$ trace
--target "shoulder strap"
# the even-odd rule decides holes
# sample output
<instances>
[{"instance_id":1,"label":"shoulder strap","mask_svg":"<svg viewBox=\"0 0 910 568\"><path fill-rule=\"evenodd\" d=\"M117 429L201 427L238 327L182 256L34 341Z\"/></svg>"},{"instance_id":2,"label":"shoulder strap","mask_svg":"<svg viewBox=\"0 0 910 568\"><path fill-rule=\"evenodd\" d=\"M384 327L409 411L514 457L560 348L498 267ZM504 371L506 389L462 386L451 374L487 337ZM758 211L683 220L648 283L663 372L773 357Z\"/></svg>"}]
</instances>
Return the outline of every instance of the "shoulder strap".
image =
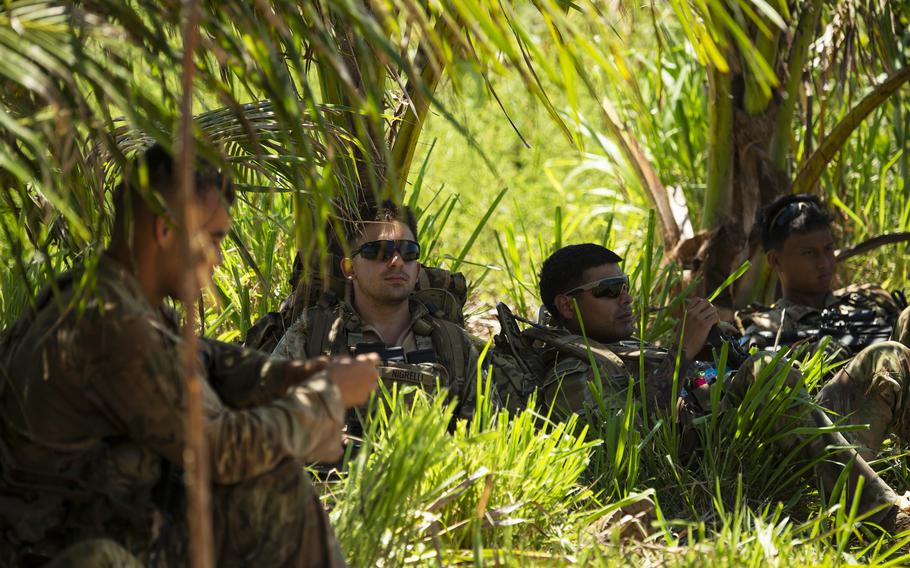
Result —
<instances>
[{"instance_id":1,"label":"shoulder strap","mask_svg":"<svg viewBox=\"0 0 910 568\"><path fill-rule=\"evenodd\" d=\"M543 341L547 346L565 354L587 361L589 352L599 364L614 367L625 367L623 359L612 350L592 340L586 342L584 337L555 329L546 329L538 327L530 327L524 331L524 334L533 339Z\"/></svg>"},{"instance_id":2,"label":"shoulder strap","mask_svg":"<svg viewBox=\"0 0 910 568\"><path fill-rule=\"evenodd\" d=\"M450 379L454 381L463 381L472 380L473 374L469 376L469 371L466 366L465 340L462 329L455 324L444 320L435 320L431 317L423 318L432 324L430 335L434 349L442 364L448 371Z\"/></svg>"},{"instance_id":3,"label":"shoulder strap","mask_svg":"<svg viewBox=\"0 0 910 568\"><path fill-rule=\"evenodd\" d=\"M346 323L348 314L339 303L332 309L318 307L307 309L302 316L307 318L307 353L314 356L323 355L331 355L345 352L348 333Z\"/></svg>"}]
</instances>

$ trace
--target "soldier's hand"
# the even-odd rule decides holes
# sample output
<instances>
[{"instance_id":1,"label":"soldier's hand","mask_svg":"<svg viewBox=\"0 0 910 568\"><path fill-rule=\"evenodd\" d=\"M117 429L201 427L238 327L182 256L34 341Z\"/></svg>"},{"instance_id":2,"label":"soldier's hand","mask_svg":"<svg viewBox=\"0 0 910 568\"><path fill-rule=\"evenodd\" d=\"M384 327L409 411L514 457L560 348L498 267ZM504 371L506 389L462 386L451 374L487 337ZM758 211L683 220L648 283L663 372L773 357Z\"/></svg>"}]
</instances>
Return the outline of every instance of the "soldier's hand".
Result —
<instances>
[{"instance_id":1,"label":"soldier's hand","mask_svg":"<svg viewBox=\"0 0 910 568\"><path fill-rule=\"evenodd\" d=\"M359 355L355 358L346 357L330 359L326 367L327 376L336 383L341 393L345 408L350 408L364 404L368 399L370 394L377 384L378 378L377 366L380 362L379 355L375 353Z\"/></svg>"},{"instance_id":2,"label":"soldier's hand","mask_svg":"<svg viewBox=\"0 0 910 568\"><path fill-rule=\"evenodd\" d=\"M717 309L708 300L701 298L688 298L686 302L685 328L683 333L682 346L688 358L692 358L703 349L711 328L719 323L720 319Z\"/></svg>"}]
</instances>

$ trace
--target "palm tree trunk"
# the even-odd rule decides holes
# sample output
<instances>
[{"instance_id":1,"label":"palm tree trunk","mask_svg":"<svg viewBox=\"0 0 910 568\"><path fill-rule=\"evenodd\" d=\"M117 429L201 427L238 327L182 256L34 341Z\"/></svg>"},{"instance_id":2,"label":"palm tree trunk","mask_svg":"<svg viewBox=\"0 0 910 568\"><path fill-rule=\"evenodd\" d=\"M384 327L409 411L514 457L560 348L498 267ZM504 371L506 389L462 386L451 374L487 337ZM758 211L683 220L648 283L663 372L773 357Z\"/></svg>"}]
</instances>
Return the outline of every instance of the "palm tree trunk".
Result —
<instances>
[{"instance_id":1,"label":"palm tree trunk","mask_svg":"<svg viewBox=\"0 0 910 568\"><path fill-rule=\"evenodd\" d=\"M807 3L796 30L787 65L787 75L782 96L782 101L777 112L776 122L770 150L771 160L774 167L783 172L787 169L787 158L793 127L793 118L803 77L803 71L809 47L814 37L814 32L821 16L821 4L820 0L815 0Z\"/></svg>"},{"instance_id":2,"label":"palm tree trunk","mask_svg":"<svg viewBox=\"0 0 910 568\"><path fill-rule=\"evenodd\" d=\"M701 229L709 229L722 225L729 219L732 200L732 182L734 158L733 123L732 74L719 71L716 67L710 66L708 70L709 104L707 179L700 225Z\"/></svg>"}]
</instances>

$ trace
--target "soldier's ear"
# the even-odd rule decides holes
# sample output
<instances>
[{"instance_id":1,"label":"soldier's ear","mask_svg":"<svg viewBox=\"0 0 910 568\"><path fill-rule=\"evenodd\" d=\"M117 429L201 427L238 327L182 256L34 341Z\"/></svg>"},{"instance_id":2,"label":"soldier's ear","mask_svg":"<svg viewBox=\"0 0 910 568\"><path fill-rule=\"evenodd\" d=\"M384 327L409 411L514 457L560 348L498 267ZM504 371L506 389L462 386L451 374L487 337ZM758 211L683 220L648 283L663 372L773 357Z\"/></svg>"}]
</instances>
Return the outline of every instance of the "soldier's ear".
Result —
<instances>
[{"instance_id":1,"label":"soldier's ear","mask_svg":"<svg viewBox=\"0 0 910 568\"><path fill-rule=\"evenodd\" d=\"M352 259L348 258L343 258L340 262L340 268L346 279L351 280L354 276L354 267Z\"/></svg>"},{"instance_id":2,"label":"soldier's ear","mask_svg":"<svg viewBox=\"0 0 910 568\"><path fill-rule=\"evenodd\" d=\"M167 246L174 237L175 231L168 224L167 220L160 216L156 215L153 217L152 226L153 238L156 244L163 246Z\"/></svg>"},{"instance_id":3,"label":"soldier's ear","mask_svg":"<svg viewBox=\"0 0 910 568\"><path fill-rule=\"evenodd\" d=\"M554 303L557 310L558 314L563 321L575 321L575 309L572 301L572 297L564 294L557 294L554 299Z\"/></svg>"}]
</instances>

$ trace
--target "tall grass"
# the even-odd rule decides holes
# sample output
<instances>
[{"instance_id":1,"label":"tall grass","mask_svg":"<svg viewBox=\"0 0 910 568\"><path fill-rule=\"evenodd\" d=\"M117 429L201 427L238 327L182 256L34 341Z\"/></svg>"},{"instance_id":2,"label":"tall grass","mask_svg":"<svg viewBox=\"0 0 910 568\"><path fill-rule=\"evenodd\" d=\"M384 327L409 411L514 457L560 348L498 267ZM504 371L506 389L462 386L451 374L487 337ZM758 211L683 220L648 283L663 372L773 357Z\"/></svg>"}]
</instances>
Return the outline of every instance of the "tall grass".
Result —
<instances>
[{"instance_id":1,"label":"tall grass","mask_svg":"<svg viewBox=\"0 0 910 568\"><path fill-rule=\"evenodd\" d=\"M519 557L565 553L565 531L577 530L578 515L583 514L593 492L578 481L589 463L591 449L600 442L587 440L583 427L577 433L575 420L559 424L545 421L530 407L514 416L495 412L483 394L472 424L460 422L452 434L447 433L453 406L444 404L441 397L430 400L423 392L407 393L395 390L383 392L384 404L378 405L364 435L364 442L342 481L329 491L335 529L353 566L398 565L410 562L453 564L468 551L482 558L488 553Z\"/></svg>"},{"instance_id":2,"label":"tall grass","mask_svg":"<svg viewBox=\"0 0 910 568\"><path fill-rule=\"evenodd\" d=\"M794 423L781 430L781 419L799 398L784 385L787 365L766 368L740 403L722 410L720 382L712 390L712 413L696 426L702 449L683 461L665 416L655 421L652 430L643 433L637 400L631 397L624 408L583 424L576 416L561 424L550 420L546 409L535 410L535 401L513 416L493 410L485 393L480 396L479 411L471 425L460 421L452 434L448 433L452 408L441 399L407 389L382 392L365 429L363 445L339 481L325 487L326 500L343 549L352 564L375 566L485 564L510 566L666 564L672 566L844 565L856 562L897 566L910 559L899 548L910 542L910 535L891 541L857 529L861 517L843 493L824 500L816 492L809 471L814 462L802 459L802 445L781 457L772 446L773 438L793 434ZM629 542L621 534L617 509L644 500L655 502L657 513L649 538ZM818 354L803 361L810 389L823 363ZM802 437L821 434L802 427Z\"/></svg>"}]
</instances>

